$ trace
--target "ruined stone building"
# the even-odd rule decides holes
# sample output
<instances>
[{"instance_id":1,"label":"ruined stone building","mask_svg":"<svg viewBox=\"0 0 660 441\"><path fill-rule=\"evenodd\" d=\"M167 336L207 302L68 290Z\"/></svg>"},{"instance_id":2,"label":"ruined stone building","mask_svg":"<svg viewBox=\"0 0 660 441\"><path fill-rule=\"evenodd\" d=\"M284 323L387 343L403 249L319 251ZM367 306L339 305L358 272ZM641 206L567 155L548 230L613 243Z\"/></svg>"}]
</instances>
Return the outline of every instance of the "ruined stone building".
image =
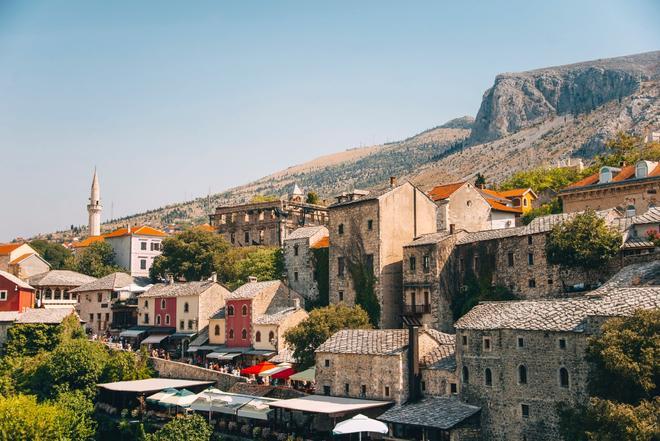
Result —
<instances>
[{"instance_id":1,"label":"ruined stone building","mask_svg":"<svg viewBox=\"0 0 660 441\"><path fill-rule=\"evenodd\" d=\"M284 240L283 249L288 283L291 288L301 294L307 300L314 302L319 301L319 288L323 293L327 302L328 292L328 258L329 236L328 229L324 226L316 226L314 227L302 227L295 230Z\"/></svg>"},{"instance_id":2,"label":"ruined stone building","mask_svg":"<svg viewBox=\"0 0 660 441\"><path fill-rule=\"evenodd\" d=\"M432 200L422 191L408 182L397 186L393 182L390 187L380 191L368 192L357 190L337 197L337 202L328 207L329 213L329 281L330 303L346 302L349 306L356 304L356 291L352 271L364 280L371 274L375 277L373 291L380 307L380 328L396 328L400 325L401 303L403 245L420 235L436 231L436 207Z\"/></svg>"},{"instance_id":3,"label":"ruined stone building","mask_svg":"<svg viewBox=\"0 0 660 441\"><path fill-rule=\"evenodd\" d=\"M460 399L466 403L480 407L482 435L485 440L520 440L553 441L559 439L556 405L560 402L572 404L583 403L588 399L587 388L590 370L585 358L585 350L590 336L598 332L605 319L615 316L627 316L639 309L660 308L660 260L648 263L632 265L623 269L607 284L586 296L578 298L497 302L482 302L456 322L456 359Z\"/></svg>"},{"instance_id":4,"label":"ruined stone building","mask_svg":"<svg viewBox=\"0 0 660 441\"><path fill-rule=\"evenodd\" d=\"M286 199L273 201L249 203L238 205L217 207L215 213L210 215L210 225L223 235L228 242L235 246L250 246L254 245L275 246L281 246L288 235L294 230L303 226L311 226L326 225L329 221L326 207L319 205L306 203L301 190L296 186L292 194Z\"/></svg>"},{"instance_id":5,"label":"ruined stone building","mask_svg":"<svg viewBox=\"0 0 660 441\"><path fill-rule=\"evenodd\" d=\"M563 205L563 211L567 213L591 209L598 210L610 208L618 208L630 215L642 214L650 208L660 205L660 163L642 160L633 165L628 165L621 168L604 166L598 172L564 188L558 193Z\"/></svg>"}]
</instances>

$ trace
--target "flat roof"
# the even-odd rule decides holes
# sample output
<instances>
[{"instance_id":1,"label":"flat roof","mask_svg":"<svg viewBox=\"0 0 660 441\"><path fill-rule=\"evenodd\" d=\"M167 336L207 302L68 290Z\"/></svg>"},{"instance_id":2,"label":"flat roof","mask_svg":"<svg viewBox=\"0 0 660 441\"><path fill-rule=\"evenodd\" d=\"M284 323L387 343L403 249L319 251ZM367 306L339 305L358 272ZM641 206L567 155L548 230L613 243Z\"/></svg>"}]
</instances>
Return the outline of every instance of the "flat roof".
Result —
<instances>
[{"instance_id":1,"label":"flat roof","mask_svg":"<svg viewBox=\"0 0 660 441\"><path fill-rule=\"evenodd\" d=\"M327 414L329 415L340 414L372 408L380 407L392 404L390 401L381 401L357 399L319 395L312 395L304 397L282 400L268 404L270 406L293 410L315 413Z\"/></svg>"},{"instance_id":2,"label":"flat roof","mask_svg":"<svg viewBox=\"0 0 660 441\"><path fill-rule=\"evenodd\" d=\"M158 391L168 388L186 388L195 386L212 385L216 383L213 381L197 381L180 379L158 378L151 378L140 380L126 381L98 384L98 387L113 391L122 392L144 393Z\"/></svg>"}]
</instances>

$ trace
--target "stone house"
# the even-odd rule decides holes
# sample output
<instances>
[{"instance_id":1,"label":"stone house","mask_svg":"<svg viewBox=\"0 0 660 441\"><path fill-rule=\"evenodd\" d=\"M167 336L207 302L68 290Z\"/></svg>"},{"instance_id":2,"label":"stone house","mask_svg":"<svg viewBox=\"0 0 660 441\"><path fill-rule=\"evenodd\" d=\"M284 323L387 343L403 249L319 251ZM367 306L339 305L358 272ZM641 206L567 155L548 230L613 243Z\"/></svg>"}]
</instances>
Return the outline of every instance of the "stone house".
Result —
<instances>
[{"instance_id":1,"label":"stone house","mask_svg":"<svg viewBox=\"0 0 660 441\"><path fill-rule=\"evenodd\" d=\"M367 273L372 272L375 277L374 292L380 306L380 328L395 328L400 324L402 276L403 245L419 235L434 232L436 228L436 207L432 200L422 191L407 181L397 187L393 178L390 187L379 191L369 192L356 190L349 194L343 194L337 197L337 202L329 207L329 281L329 297L332 304L343 302L353 306L357 300L351 268Z\"/></svg>"},{"instance_id":2,"label":"stone house","mask_svg":"<svg viewBox=\"0 0 660 441\"><path fill-rule=\"evenodd\" d=\"M517 218L522 214L522 208L514 206L512 201L493 192L487 193L483 190L479 189L468 181L435 186L428 194L438 207L437 216L437 231L455 231L459 230L476 231L515 227Z\"/></svg>"},{"instance_id":3,"label":"stone house","mask_svg":"<svg viewBox=\"0 0 660 441\"><path fill-rule=\"evenodd\" d=\"M28 308L33 308L35 305L35 289L27 283L16 276L5 271L0 270L0 312L22 312Z\"/></svg>"},{"instance_id":4,"label":"stone house","mask_svg":"<svg viewBox=\"0 0 660 441\"><path fill-rule=\"evenodd\" d=\"M326 225L328 221L327 210L325 206L306 203L302 192L296 185L292 194L286 199L263 202L257 202L238 205L217 207L214 214L210 214L210 225L223 235L228 242L235 246L250 246L254 245L275 246L281 246L288 235L297 228L304 226L311 226Z\"/></svg>"},{"instance_id":5,"label":"stone house","mask_svg":"<svg viewBox=\"0 0 660 441\"><path fill-rule=\"evenodd\" d=\"M97 280L96 278L70 270L52 270L29 278L28 281L36 290L36 297L38 306L47 308L68 307L75 307L78 303L78 294L72 291L74 289Z\"/></svg>"},{"instance_id":6,"label":"stone house","mask_svg":"<svg viewBox=\"0 0 660 441\"><path fill-rule=\"evenodd\" d=\"M588 209L601 210L609 208L619 208L630 216L645 213L648 209L659 205L660 201L658 194L660 190L660 163L642 160L633 165L628 165L621 168L604 166L596 173L568 186L560 191L558 195L562 202L564 212L569 213Z\"/></svg>"},{"instance_id":7,"label":"stone house","mask_svg":"<svg viewBox=\"0 0 660 441\"><path fill-rule=\"evenodd\" d=\"M575 215L558 214L535 218L528 226L478 232L436 233L421 236L404 246L403 291L404 314L416 316L424 323L441 330L450 331L458 312L460 302L479 286L496 286L509 291L520 298L527 299L565 296L566 292L581 284L588 286L611 274L616 268L607 268L598 274L586 274L578 269L568 270L555 265L549 265L545 253L545 243L547 235L555 225ZM621 217L617 210L605 210L597 213L611 226L624 233L629 224L629 220Z\"/></svg>"},{"instance_id":8,"label":"stone house","mask_svg":"<svg viewBox=\"0 0 660 441\"><path fill-rule=\"evenodd\" d=\"M559 439L556 405L560 402L573 403L584 403L588 396L589 367L585 358L585 350L589 337L598 332L603 321L608 317L629 315L638 309L660 308L660 261L625 267L607 284L585 297L568 299L536 300L480 303L456 322L456 361L459 378L459 393L462 401L481 407L481 428L485 440L554 440Z\"/></svg>"},{"instance_id":9,"label":"stone house","mask_svg":"<svg viewBox=\"0 0 660 441\"><path fill-rule=\"evenodd\" d=\"M328 263L328 254L329 236L327 227L323 226L303 227L294 230L284 241L283 248L288 285L308 300L314 302L319 299L319 284L327 291L327 280L318 280L320 266L327 269ZM316 250L324 250L320 252Z\"/></svg>"},{"instance_id":10,"label":"stone house","mask_svg":"<svg viewBox=\"0 0 660 441\"><path fill-rule=\"evenodd\" d=\"M649 239L649 235L653 234L660 237L660 207L654 207L649 209L646 213L630 218L630 227L627 231L623 246L624 255L645 254L655 252L656 248L655 243Z\"/></svg>"},{"instance_id":11,"label":"stone house","mask_svg":"<svg viewBox=\"0 0 660 441\"><path fill-rule=\"evenodd\" d=\"M284 338L284 333L289 329L297 325L308 317L308 312L301 308L298 300L294 298L293 306L284 308L275 309L255 318L253 322L253 332L252 339L253 343L252 347L256 350L271 351L278 353L286 348L286 342Z\"/></svg>"},{"instance_id":12,"label":"stone house","mask_svg":"<svg viewBox=\"0 0 660 441\"><path fill-rule=\"evenodd\" d=\"M32 247L25 243L11 243L9 244L0 244L0 270L8 272L24 280L26 280L35 275L44 273L50 270L50 264L43 259Z\"/></svg>"}]
</instances>

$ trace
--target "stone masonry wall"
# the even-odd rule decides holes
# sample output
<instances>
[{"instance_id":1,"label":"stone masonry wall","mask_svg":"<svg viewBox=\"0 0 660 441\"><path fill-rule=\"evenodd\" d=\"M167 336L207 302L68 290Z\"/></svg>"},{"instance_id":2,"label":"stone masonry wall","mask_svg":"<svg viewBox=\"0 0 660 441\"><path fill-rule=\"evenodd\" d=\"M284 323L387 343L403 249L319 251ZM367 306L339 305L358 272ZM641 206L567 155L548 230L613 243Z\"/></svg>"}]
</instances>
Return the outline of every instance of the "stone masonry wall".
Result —
<instances>
[{"instance_id":1,"label":"stone masonry wall","mask_svg":"<svg viewBox=\"0 0 660 441\"><path fill-rule=\"evenodd\" d=\"M200 367L170 360L150 357L150 360L153 364L154 369L157 371L160 377L204 381L215 381L218 388L226 392L234 384L238 382L246 382L247 378L239 377Z\"/></svg>"},{"instance_id":2,"label":"stone masonry wall","mask_svg":"<svg viewBox=\"0 0 660 441\"><path fill-rule=\"evenodd\" d=\"M321 229L318 233L310 237L306 237L295 239L285 239L283 247L284 255L288 278L289 286L309 300L316 301L319 296L319 290L315 275L315 258L311 245L321 238L328 235L327 229ZM297 248L298 251L297 256L295 251Z\"/></svg>"}]
</instances>

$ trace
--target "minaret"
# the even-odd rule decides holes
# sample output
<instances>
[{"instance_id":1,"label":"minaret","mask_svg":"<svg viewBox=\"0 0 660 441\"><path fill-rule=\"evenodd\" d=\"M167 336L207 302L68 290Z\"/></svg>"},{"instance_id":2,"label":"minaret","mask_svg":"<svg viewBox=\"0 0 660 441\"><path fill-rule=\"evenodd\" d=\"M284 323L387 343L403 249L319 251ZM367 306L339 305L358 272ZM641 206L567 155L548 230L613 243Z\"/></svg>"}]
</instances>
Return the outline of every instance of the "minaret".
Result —
<instances>
[{"instance_id":1,"label":"minaret","mask_svg":"<svg viewBox=\"0 0 660 441\"><path fill-rule=\"evenodd\" d=\"M93 180L91 188L90 202L87 206L87 210L89 214L89 236L100 236L100 215L102 210L102 206L100 200L100 188L96 168L94 170Z\"/></svg>"}]
</instances>

